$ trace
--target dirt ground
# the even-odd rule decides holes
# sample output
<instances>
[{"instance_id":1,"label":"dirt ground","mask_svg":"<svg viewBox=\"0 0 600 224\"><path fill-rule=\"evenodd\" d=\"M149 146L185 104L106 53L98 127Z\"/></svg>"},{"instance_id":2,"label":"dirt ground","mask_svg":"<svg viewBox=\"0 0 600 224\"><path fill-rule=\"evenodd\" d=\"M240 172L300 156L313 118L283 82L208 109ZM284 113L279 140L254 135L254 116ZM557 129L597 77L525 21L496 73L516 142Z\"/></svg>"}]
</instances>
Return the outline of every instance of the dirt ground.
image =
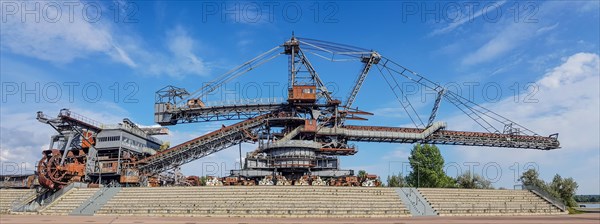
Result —
<instances>
[{"instance_id":1,"label":"dirt ground","mask_svg":"<svg viewBox=\"0 0 600 224\"><path fill-rule=\"evenodd\" d=\"M74 224L89 223L93 224L97 223L116 224L177 224L226 223L283 223L287 224L300 223L363 223L367 224L374 223L422 224L435 223L447 223L451 224L456 223L488 223L492 224L507 223L539 223L550 224L554 223L589 224L600 224L600 213L587 213L589 214L571 215L537 216L522 216L510 217L506 216L488 217L418 217L396 218L288 218L226 218L204 217L157 217L109 216L55 216L33 215L0 215L0 224Z\"/></svg>"}]
</instances>

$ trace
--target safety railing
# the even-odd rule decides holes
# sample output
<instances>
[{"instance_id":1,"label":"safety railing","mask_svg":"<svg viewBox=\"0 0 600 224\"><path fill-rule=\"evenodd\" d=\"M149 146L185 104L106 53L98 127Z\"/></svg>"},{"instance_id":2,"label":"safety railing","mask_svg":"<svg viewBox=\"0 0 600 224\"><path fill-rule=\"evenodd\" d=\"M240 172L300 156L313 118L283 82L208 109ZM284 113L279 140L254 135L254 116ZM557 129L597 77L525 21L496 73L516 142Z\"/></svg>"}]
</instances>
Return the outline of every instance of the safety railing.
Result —
<instances>
[{"instance_id":1,"label":"safety railing","mask_svg":"<svg viewBox=\"0 0 600 224\"><path fill-rule=\"evenodd\" d=\"M97 203L97 199L103 197L107 190L108 191L110 189L114 187L118 187L118 184L115 184L115 182L112 182L108 184L108 185L101 188L100 188L99 192L97 192L93 195L88 198L84 203L81 204L84 205L76 209L73 213L82 214L89 206L94 205Z\"/></svg>"},{"instance_id":2,"label":"safety railing","mask_svg":"<svg viewBox=\"0 0 600 224\"><path fill-rule=\"evenodd\" d=\"M416 211L419 215L424 215L426 214L427 204L417 195L421 194L418 192L413 188L401 188L401 190L409 200L412 206Z\"/></svg>"},{"instance_id":3,"label":"safety railing","mask_svg":"<svg viewBox=\"0 0 600 224\"><path fill-rule=\"evenodd\" d=\"M226 100L222 101L211 101L205 102L205 106L208 107L232 106L237 105L235 106L248 105L271 104L280 104L286 102L284 98L280 97L276 97L272 98L267 98L245 99Z\"/></svg>"},{"instance_id":4,"label":"safety railing","mask_svg":"<svg viewBox=\"0 0 600 224\"><path fill-rule=\"evenodd\" d=\"M72 183L55 192L55 193L44 199L43 203L40 204L44 207L50 204L63 195L68 192L72 189L76 187L76 183Z\"/></svg>"},{"instance_id":5,"label":"safety railing","mask_svg":"<svg viewBox=\"0 0 600 224\"><path fill-rule=\"evenodd\" d=\"M17 212L33 211L39 208L44 208L56 201L56 200L75 187L81 187L84 185L80 183L72 183L59 190L55 192L50 192L49 190L45 189L41 191L36 193L34 198L30 200L28 198L27 202L23 201L18 204L13 204L12 211ZM35 205L31 203L36 203Z\"/></svg>"},{"instance_id":6,"label":"safety railing","mask_svg":"<svg viewBox=\"0 0 600 224\"><path fill-rule=\"evenodd\" d=\"M96 127L100 127L104 125L103 124L97 121L79 114L69 111L71 110L66 109L62 109L59 114L60 116L64 116L69 117L76 120Z\"/></svg>"},{"instance_id":7,"label":"safety railing","mask_svg":"<svg viewBox=\"0 0 600 224\"><path fill-rule=\"evenodd\" d=\"M78 208L72 213L83 214L82 212L91 205L94 204L95 200L98 198L103 196L104 194L108 189L108 187L104 187L102 188L101 188L99 193L93 195L84 202L81 204L85 204L85 205Z\"/></svg>"},{"instance_id":8,"label":"safety railing","mask_svg":"<svg viewBox=\"0 0 600 224\"><path fill-rule=\"evenodd\" d=\"M161 141L157 138L147 134L147 133L140 129L132 127L126 124L103 124L99 126L102 129L121 129L129 132L142 137L145 138L150 139L151 141L160 143Z\"/></svg>"},{"instance_id":9,"label":"safety railing","mask_svg":"<svg viewBox=\"0 0 600 224\"><path fill-rule=\"evenodd\" d=\"M551 203L563 211L567 211L566 205L565 204L563 200L555 197L545 190L537 186L531 185L522 185L522 189L525 190L529 190L535 194L543 198Z\"/></svg>"},{"instance_id":10,"label":"safety railing","mask_svg":"<svg viewBox=\"0 0 600 224\"><path fill-rule=\"evenodd\" d=\"M519 206L514 205L508 206L508 203L504 202L503 204L483 203L458 204L458 203L441 207L439 209L447 211L445 212L456 213L472 213L489 214L506 213L511 214L515 213L519 211L523 213L523 212L536 213L541 211L544 212L549 212L554 209L553 205L544 205L521 203L517 205Z\"/></svg>"},{"instance_id":11,"label":"safety railing","mask_svg":"<svg viewBox=\"0 0 600 224\"><path fill-rule=\"evenodd\" d=\"M30 192L21 196L18 198L12 201L11 206L11 211L17 211L22 210L22 208L30 202L34 200L37 196L46 192L47 192L47 189L45 187L41 192L33 191Z\"/></svg>"},{"instance_id":12,"label":"safety railing","mask_svg":"<svg viewBox=\"0 0 600 224\"><path fill-rule=\"evenodd\" d=\"M264 149L280 147L292 147L313 148L319 148L323 145L320 143L311 141L295 140L289 140L287 141L268 142L263 144L262 143L259 147L260 149Z\"/></svg>"}]
</instances>

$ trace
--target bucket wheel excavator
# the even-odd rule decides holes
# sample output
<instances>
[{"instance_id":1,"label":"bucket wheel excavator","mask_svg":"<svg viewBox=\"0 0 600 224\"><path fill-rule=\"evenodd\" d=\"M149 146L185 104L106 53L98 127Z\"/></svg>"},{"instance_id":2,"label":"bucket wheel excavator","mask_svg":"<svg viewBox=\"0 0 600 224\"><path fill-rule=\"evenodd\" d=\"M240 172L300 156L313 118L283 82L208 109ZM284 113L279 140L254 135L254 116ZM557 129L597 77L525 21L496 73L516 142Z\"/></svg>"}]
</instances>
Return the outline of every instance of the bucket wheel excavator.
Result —
<instances>
[{"instance_id":1,"label":"bucket wheel excavator","mask_svg":"<svg viewBox=\"0 0 600 224\"><path fill-rule=\"evenodd\" d=\"M155 173L164 171L244 142L258 143L257 149L245 156L244 168L230 171L232 176L254 179L258 182L263 178L295 180L317 177L333 178L352 176L354 171L340 169L338 156L355 155L359 149L351 142L418 143L549 150L559 148L558 134L542 136L505 117L479 105L374 51L342 44L291 36L289 40L234 68L193 92L169 85L156 93L155 122L165 126L190 123L238 120L242 121L207 134L141 160L137 167L144 173ZM223 105L205 100L208 95L226 83L280 56L288 57L288 99L283 101L272 99L248 99ZM352 107L364 82L371 70L375 70L382 75L409 118L415 127L392 127L345 125L346 120L367 120L361 116L374 114ZM345 100L335 99L309 60L308 55L334 62L355 61L363 65ZM428 118L421 118L404 93L399 83L408 80L438 93ZM481 127L482 131L456 131L447 129L447 123L435 120L442 99L450 103Z\"/></svg>"},{"instance_id":2,"label":"bucket wheel excavator","mask_svg":"<svg viewBox=\"0 0 600 224\"><path fill-rule=\"evenodd\" d=\"M204 122L239 121L170 148L159 150L161 142L151 137L152 133L132 125L127 125L127 132L135 136L125 138L106 133L106 128L67 116L59 115L58 119L49 119L38 113L38 120L51 125L61 134L53 137L53 143L68 135L60 150L46 150L38 166L39 180L45 186L54 188L72 181L90 181L101 183L112 181L122 184L146 183L161 173L178 168L184 164L245 142L256 143L257 148L245 156L243 168L232 170L226 184L236 184L320 185L327 184L355 186L362 184L366 186L376 185L374 176L366 174L368 178L355 178L353 170L345 170L339 167L339 156L355 155L359 150L352 142L424 143L431 144L550 150L559 148L558 134L543 136L440 85L375 51L336 43L292 36L289 40L232 69L196 90L191 92L174 86L167 86L156 92L154 117L156 123L165 126ZM207 96L225 84L282 55L288 58L288 92L287 99L246 99L225 103L210 102ZM368 75L373 69L382 76L414 126L406 127L347 125L347 120L363 120L372 113L360 110L353 105ZM318 74L308 56L334 62L359 62L362 67L345 99L335 99L324 83L322 74ZM427 118L421 118L400 86L401 81L410 81L438 94ZM443 100L449 103L481 127L479 131L451 130L445 122L437 121L436 116ZM119 140L119 145L103 145L109 149L98 150L98 144ZM140 146L121 150L126 143ZM210 183L216 183L217 179L209 179Z\"/></svg>"}]
</instances>

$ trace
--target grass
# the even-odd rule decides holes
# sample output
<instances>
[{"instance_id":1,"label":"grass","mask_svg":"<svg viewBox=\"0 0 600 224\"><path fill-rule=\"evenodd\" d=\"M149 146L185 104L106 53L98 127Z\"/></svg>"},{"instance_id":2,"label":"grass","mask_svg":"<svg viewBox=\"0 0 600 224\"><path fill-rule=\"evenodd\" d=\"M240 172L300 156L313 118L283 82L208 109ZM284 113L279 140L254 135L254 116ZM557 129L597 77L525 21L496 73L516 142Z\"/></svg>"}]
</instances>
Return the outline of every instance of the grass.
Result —
<instances>
[{"instance_id":1,"label":"grass","mask_svg":"<svg viewBox=\"0 0 600 224\"><path fill-rule=\"evenodd\" d=\"M572 207L568 207L568 213L571 214L583 214L584 212L578 210Z\"/></svg>"}]
</instances>

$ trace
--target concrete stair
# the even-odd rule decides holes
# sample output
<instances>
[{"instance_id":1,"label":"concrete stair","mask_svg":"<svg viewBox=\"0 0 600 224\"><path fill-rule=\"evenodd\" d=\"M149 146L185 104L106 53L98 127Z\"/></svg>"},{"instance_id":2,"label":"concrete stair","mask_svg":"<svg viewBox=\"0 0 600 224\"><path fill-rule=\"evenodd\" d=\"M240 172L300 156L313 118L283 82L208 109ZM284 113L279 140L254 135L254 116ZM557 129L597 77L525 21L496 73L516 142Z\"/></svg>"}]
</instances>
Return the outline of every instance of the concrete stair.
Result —
<instances>
[{"instance_id":1,"label":"concrete stair","mask_svg":"<svg viewBox=\"0 0 600 224\"><path fill-rule=\"evenodd\" d=\"M67 215L86 201L100 189L96 188L73 188L68 192L63 195L55 201L50 204L40 211L41 214L50 215Z\"/></svg>"},{"instance_id":2,"label":"concrete stair","mask_svg":"<svg viewBox=\"0 0 600 224\"><path fill-rule=\"evenodd\" d=\"M22 199L24 197L33 193L34 193L34 189L0 189L0 214L5 214L9 213L12 207L12 204L18 200Z\"/></svg>"},{"instance_id":3,"label":"concrete stair","mask_svg":"<svg viewBox=\"0 0 600 224\"><path fill-rule=\"evenodd\" d=\"M166 216L201 216L224 217L395 217L410 216L409 212L400 199L396 192L391 188L363 188L341 187L293 186L228 186L224 187L172 187L150 188L123 188L95 214L118 215Z\"/></svg>"},{"instance_id":4,"label":"concrete stair","mask_svg":"<svg viewBox=\"0 0 600 224\"><path fill-rule=\"evenodd\" d=\"M561 210L549 202L529 191L525 190L462 189L418 188L419 191L436 211L441 216L487 216L508 215L512 216L519 215L536 215L565 214Z\"/></svg>"}]
</instances>

